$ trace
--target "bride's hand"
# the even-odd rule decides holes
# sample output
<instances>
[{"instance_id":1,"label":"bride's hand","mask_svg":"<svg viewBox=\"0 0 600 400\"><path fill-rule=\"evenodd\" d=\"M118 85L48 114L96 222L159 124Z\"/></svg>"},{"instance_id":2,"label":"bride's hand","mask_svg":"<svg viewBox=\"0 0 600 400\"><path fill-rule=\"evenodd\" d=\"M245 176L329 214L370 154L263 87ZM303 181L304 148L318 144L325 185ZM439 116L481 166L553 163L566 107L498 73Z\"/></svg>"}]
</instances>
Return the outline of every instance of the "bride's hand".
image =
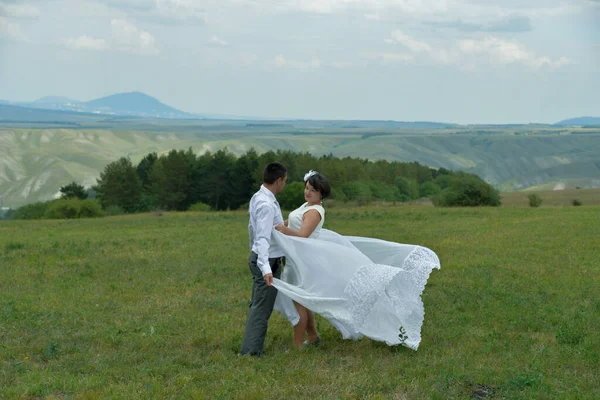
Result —
<instances>
[{"instance_id":1,"label":"bride's hand","mask_svg":"<svg viewBox=\"0 0 600 400\"><path fill-rule=\"evenodd\" d=\"M280 224L276 226L275 225L275 229L283 233L285 228L285 225L281 224Z\"/></svg>"}]
</instances>

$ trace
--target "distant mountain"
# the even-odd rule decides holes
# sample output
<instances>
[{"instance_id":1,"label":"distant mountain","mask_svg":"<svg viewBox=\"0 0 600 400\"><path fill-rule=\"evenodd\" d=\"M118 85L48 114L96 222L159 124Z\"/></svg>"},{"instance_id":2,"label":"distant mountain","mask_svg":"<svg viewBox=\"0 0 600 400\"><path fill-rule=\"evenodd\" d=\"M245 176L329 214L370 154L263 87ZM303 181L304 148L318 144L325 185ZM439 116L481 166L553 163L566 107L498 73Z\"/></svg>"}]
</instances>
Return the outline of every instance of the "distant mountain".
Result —
<instances>
[{"instance_id":1,"label":"distant mountain","mask_svg":"<svg viewBox=\"0 0 600 400\"><path fill-rule=\"evenodd\" d=\"M579 117L565 120L555 123L555 125L560 126L600 126L600 117L592 117L586 116L584 117Z\"/></svg>"},{"instance_id":2,"label":"distant mountain","mask_svg":"<svg viewBox=\"0 0 600 400\"><path fill-rule=\"evenodd\" d=\"M66 97L58 96L45 96L31 103L34 104L47 104L64 103L62 104L69 103L80 103L80 101L71 99Z\"/></svg>"},{"instance_id":3,"label":"distant mountain","mask_svg":"<svg viewBox=\"0 0 600 400\"><path fill-rule=\"evenodd\" d=\"M95 112L106 114L147 117L168 118L174 119L197 118L195 115L181 111L166 105L154 98L145 94L138 92L132 92L128 93L122 93L109 96L94 100L84 103L86 109Z\"/></svg>"},{"instance_id":4,"label":"distant mountain","mask_svg":"<svg viewBox=\"0 0 600 400\"><path fill-rule=\"evenodd\" d=\"M97 114L80 112L49 109L43 109L30 107L18 106L0 103L0 123L39 123L69 125L78 125L81 123L92 123L104 118Z\"/></svg>"},{"instance_id":5,"label":"distant mountain","mask_svg":"<svg viewBox=\"0 0 600 400\"><path fill-rule=\"evenodd\" d=\"M153 118L178 119L195 119L203 117L178 110L162 103L156 99L143 93L137 92L130 92L128 93L121 93L85 102L80 101L58 96L49 96L30 102L18 102L0 101L1 104L39 109L65 111L72 112L136 117Z\"/></svg>"}]
</instances>

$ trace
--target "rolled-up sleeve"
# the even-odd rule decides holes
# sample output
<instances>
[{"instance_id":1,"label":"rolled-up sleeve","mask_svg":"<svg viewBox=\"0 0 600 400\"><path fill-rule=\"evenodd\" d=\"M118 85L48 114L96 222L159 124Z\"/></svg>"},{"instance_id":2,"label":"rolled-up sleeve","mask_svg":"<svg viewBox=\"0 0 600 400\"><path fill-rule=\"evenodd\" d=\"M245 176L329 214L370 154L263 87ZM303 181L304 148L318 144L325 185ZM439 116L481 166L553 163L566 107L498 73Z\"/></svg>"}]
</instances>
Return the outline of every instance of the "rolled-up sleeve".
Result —
<instances>
[{"instance_id":1,"label":"rolled-up sleeve","mask_svg":"<svg viewBox=\"0 0 600 400\"><path fill-rule=\"evenodd\" d=\"M272 273L268 258L269 254L270 241L273 228L273 222L275 214L274 208L269 203L262 203L257 206L256 215L255 237L254 240L256 245L258 257L257 265L262 272L263 276L267 274Z\"/></svg>"}]
</instances>

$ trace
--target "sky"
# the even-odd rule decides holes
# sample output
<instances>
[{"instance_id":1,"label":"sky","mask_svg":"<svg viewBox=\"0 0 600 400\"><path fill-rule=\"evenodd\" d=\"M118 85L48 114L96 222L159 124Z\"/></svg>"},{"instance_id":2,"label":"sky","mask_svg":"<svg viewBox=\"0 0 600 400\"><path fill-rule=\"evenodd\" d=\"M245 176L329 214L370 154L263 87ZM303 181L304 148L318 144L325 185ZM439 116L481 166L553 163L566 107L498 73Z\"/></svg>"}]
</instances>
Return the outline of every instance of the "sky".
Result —
<instances>
[{"instance_id":1,"label":"sky","mask_svg":"<svg viewBox=\"0 0 600 400\"><path fill-rule=\"evenodd\" d=\"M121 92L140 91L180 110L195 113L279 118L432 121L466 124L551 123L576 116L600 116L600 0L246 0L0 0L0 100L30 101L46 96L60 96L86 101Z\"/></svg>"}]
</instances>

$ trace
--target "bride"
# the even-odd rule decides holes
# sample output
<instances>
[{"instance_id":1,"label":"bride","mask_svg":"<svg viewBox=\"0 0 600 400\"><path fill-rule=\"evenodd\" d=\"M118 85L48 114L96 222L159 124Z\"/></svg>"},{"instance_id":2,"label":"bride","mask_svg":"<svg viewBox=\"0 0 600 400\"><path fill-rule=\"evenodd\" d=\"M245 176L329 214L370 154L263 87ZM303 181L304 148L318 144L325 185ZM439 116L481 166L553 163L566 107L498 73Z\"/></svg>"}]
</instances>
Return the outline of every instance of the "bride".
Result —
<instances>
[{"instance_id":1,"label":"bride","mask_svg":"<svg viewBox=\"0 0 600 400\"><path fill-rule=\"evenodd\" d=\"M304 176L306 203L290 213L288 220L282 225L276 226L272 238L283 250L286 257L286 263L281 279L274 279L273 284L278 290L274 308L287 317L294 327L294 346L299 348L305 346L318 345L321 339L316 330L314 313L318 313L329 321L346 338L358 339L364 336L393 345L401 344L414 350L418 348L421 338L420 332L424 317L424 309L421 296L432 268L440 268L439 260L434 252L424 247L355 236L343 236L322 227L325 219L325 211L320 202L332 192L325 176L312 170Z\"/></svg>"}]
</instances>

